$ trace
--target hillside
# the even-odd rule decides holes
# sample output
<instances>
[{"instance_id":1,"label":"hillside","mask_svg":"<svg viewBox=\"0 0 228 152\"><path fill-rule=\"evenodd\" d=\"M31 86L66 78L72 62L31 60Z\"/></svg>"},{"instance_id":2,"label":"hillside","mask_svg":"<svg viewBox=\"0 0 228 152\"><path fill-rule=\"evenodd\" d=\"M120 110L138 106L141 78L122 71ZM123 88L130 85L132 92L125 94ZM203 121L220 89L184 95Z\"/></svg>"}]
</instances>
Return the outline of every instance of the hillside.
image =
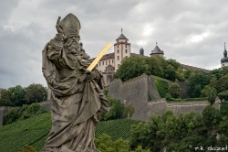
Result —
<instances>
[{"instance_id":1,"label":"hillside","mask_svg":"<svg viewBox=\"0 0 228 152\"><path fill-rule=\"evenodd\" d=\"M45 113L25 120L18 121L14 123L4 126L0 128L0 143L1 151L8 152L15 152L26 145L31 145L39 152L42 148L49 132L51 127L51 117L50 113ZM96 137L104 133L109 135L111 136L113 140L115 140L122 137L124 139L128 139L130 135L130 127L132 124L136 124L140 121L138 121L127 119L121 119L119 120L113 120L104 122L100 122L96 129Z\"/></svg>"}]
</instances>

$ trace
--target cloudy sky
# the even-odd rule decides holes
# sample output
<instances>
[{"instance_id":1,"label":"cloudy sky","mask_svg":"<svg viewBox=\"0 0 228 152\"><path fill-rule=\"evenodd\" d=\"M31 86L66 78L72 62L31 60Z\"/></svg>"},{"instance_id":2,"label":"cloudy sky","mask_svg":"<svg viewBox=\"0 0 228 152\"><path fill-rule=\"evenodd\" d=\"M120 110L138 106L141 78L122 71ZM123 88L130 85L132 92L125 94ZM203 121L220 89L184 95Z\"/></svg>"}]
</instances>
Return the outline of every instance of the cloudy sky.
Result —
<instances>
[{"instance_id":1,"label":"cloudy sky","mask_svg":"<svg viewBox=\"0 0 228 152\"><path fill-rule=\"evenodd\" d=\"M164 51L165 57L174 59L181 63L207 69L214 69L220 67L220 61L223 56L224 42L228 41L228 1L224 0L63 0L1 0L0 11L0 88L7 88L19 85L26 87L32 83L40 83L47 86L41 70L42 62L42 50L47 42L56 35L55 25L58 16L64 17L69 13L73 13L79 18L82 27L80 33L83 44L86 51L91 57L95 57L108 42L114 44L116 39L121 34L121 28L123 28L123 34L130 40L132 52L138 53L140 48L143 47L145 55L149 55L156 45L157 40L158 46ZM108 52L113 52L113 46Z\"/></svg>"}]
</instances>

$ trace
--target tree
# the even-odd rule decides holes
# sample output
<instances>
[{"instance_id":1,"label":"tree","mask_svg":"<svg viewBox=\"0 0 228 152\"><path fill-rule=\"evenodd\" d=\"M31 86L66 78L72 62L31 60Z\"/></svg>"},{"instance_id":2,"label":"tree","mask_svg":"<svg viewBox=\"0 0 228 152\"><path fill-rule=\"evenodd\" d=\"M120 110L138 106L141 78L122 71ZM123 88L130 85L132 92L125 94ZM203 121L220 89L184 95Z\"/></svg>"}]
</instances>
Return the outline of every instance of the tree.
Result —
<instances>
[{"instance_id":1,"label":"tree","mask_svg":"<svg viewBox=\"0 0 228 152\"><path fill-rule=\"evenodd\" d=\"M100 120L108 120L121 119L123 118L125 110L125 107L123 103L122 104L120 100L117 100L109 96L107 98L109 103L110 103L111 108L109 112L105 113L102 113L101 116Z\"/></svg>"},{"instance_id":2,"label":"tree","mask_svg":"<svg viewBox=\"0 0 228 152\"><path fill-rule=\"evenodd\" d=\"M143 57L139 57L135 56L133 57L128 57L130 58L126 57L122 62L121 65L117 71L115 75L115 78L119 78L123 80L124 81L128 80L141 75L144 73L148 72L148 64L147 66L145 59Z\"/></svg>"},{"instance_id":3,"label":"tree","mask_svg":"<svg viewBox=\"0 0 228 152\"><path fill-rule=\"evenodd\" d=\"M213 76L213 75L203 72L195 72L194 74L190 76L190 77L187 81L187 92L188 96L192 98L196 98L200 96L201 95L201 91L205 86L209 84L210 81Z\"/></svg>"},{"instance_id":4,"label":"tree","mask_svg":"<svg viewBox=\"0 0 228 152\"><path fill-rule=\"evenodd\" d=\"M228 74L228 67L227 66L217 69L215 69L211 71L210 70L210 74L213 74L217 79L218 80L225 75Z\"/></svg>"},{"instance_id":5,"label":"tree","mask_svg":"<svg viewBox=\"0 0 228 152\"><path fill-rule=\"evenodd\" d=\"M148 66L148 73L152 75L154 75L160 77L164 77L164 72L163 68L165 65L165 59L163 57L157 56L151 56L153 57L149 57L145 59Z\"/></svg>"},{"instance_id":6,"label":"tree","mask_svg":"<svg viewBox=\"0 0 228 152\"><path fill-rule=\"evenodd\" d=\"M171 65L167 65L166 67L165 65L164 72L164 78L174 81L176 78L176 73L175 68Z\"/></svg>"},{"instance_id":7,"label":"tree","mask_svg":"<svg viewBox=\"0 0 228 152\"><path fill-rule=\"evenodd\" d=\"M210 87L207 93L208 97L208 101L209 101L211 105L213 105L217 96L217 90L215 88L211 87L211 89Z\"/></svg>"},{"instance_id":8,"label":"tree","mask_svg":"<svg viewBox=\"0 0 228 152\"><path fill-rule=\"evenodd\" d=\"M218 92L222 92L223 91L228 90L228 75L224 75L226 76L221 77L218 82Z\"/></svg>"},{"instance_id":9,"label":"tree","mask_svg":"<svg viewBox=\"0 0 228 152\"><path fill-rule=\"evenodd\" d=\"M109 135L105 134L102 135L95 139L95 144L97 148L98 149L102 152L127 152L129 148L128 141L124 140L121 138L117 139L116 141L112 141L111 137Z\"/></svg>"},{"instance_id":10,"label":"tree","mask_svg":"<svg viewBox=\"0 0 228 152\"><path fill-rule=\"evenodd\" d=\"M0 102L0 106L10 106L12 104L10 98L10 92L8 90L4 89L1 91Z\"/></svg>"},{"instance_id":11,"label":"tree","mask_svg":"<svg viewBox=\"0 0 228 152\"><path fill-rule=\"evenodd\" d=\"M25 90L26 90L25 93L25 98L28 104L29 103L40 102L46 100L47 98L47 91L45 87L44 87L40 84L32 84L28 86Z\"/></svg>"},{"instance_id":12,"label":"tree","mask_svg":"<svg viewBox=\"0 0 228 152\"><path fill-rule=\"evenodd\" d=\"M222 118L221 117L220 111L211 106L207 106L203 111L202 113L203 119L203 121L205 125L208 129L211 129L213 126L218 125Z\"/></svg>"},{"instance_id":13,"label":"tree","mask_svg":"<svg viewBox=\"0 0 228 152\"><path fill-rule=\"evenodd\" d=\"M11 95L11 96L10 98L13 106L21 106L26 103L25 100L25 89L20 86L21 85L16 85L18 86L12 87L8 89Z\"/></svg>"},{"instance_id":14,"label":"tree","mask_svg":"<svg viewBox=\"0 0 228 152\"><path fill-rule=\"evenodd\" d=\"M171 96L171 97L175 98L179 98L180 96L180 87L178 83L172 83L169 88L169 92Z\"/></svg>"}]
</instances>

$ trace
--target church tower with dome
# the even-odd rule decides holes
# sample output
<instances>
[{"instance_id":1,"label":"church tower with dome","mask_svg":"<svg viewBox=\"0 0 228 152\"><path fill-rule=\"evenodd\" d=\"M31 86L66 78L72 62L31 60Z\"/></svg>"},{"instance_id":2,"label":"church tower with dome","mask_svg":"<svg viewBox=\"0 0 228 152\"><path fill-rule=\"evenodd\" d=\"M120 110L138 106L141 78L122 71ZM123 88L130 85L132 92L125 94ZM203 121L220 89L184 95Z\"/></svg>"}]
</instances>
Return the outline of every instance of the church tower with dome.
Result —
<instances>
[{"instance_id":1,"label":"church tower with dome","mask_svg":"<svg viewBox=\"0 0 228 152\"><path fill-rule=\"evenodd\" d=\"M221 66L223 67L228 66L228 59L227 54L226 45L224 42L224 50L223 54L224 56L221 60Z\"/></svg>"}]
</instances>

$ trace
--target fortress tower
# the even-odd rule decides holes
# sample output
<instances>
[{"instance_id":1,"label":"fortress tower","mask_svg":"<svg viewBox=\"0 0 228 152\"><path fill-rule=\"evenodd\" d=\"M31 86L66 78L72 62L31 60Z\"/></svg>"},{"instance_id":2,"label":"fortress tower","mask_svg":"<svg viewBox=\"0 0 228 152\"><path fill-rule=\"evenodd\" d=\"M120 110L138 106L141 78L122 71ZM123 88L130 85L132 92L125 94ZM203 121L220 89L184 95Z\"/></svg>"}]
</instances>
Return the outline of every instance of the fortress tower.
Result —
<instances>
[{"instance_id":1,"label":"fortress tower","mask_svg":"<svg viewBox=\"0 0 228 152\"><path fill-rule=\"evenodd\" d=\"M114 45L114 52L115 64L114 62L115 71L116 73L116 71L119 67L121 63L122 60L126 57L130 57L131 53L131 44L129 43L127 38L123 35L122 30L121 28L121 35L116 39L116 43Z\"/></svg>"}]
</instances>

